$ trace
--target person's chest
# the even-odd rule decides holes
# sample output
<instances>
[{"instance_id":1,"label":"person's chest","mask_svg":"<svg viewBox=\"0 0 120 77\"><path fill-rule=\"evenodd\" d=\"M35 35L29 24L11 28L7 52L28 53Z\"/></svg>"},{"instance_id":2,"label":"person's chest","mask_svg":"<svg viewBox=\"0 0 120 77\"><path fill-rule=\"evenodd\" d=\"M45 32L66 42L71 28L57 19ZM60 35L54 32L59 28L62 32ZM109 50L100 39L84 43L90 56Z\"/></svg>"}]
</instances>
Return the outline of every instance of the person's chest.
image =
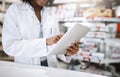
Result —
<instances>
[{"instance_id":1,"label":"person's chest","mask_svg":"<svg viewBox=\"0 0 120 77\"><path fill-rule=\"evenodd\" d=\"M16 21L18 21L18 25L20 33L23 39L35 39L39 38L40 34L40 33L41 28L40 30L41 26L40 28L41 24L43 27L42 28L44 37L50 37L59 33L58 25L56 17L50 15L46 12L44 11L41 17L41 22L40 22L34 12L29 10L23 10L19 12L17 16L18 16L18 20Z\"/></svg>"}]
</instances>

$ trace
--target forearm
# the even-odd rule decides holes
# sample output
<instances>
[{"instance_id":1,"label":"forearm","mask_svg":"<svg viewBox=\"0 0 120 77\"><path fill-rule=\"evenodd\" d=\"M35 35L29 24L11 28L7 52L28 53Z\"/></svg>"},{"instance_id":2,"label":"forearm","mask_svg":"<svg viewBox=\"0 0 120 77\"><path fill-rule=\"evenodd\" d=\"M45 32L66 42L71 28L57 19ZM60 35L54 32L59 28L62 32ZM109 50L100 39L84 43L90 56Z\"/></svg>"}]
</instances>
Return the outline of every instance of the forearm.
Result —
<instances>
[{"instance_id":1,"label":"forearm","mask_svg":"<svg viewBox=\"0 0 120 77\"><path fill-rule=\"evenodd\" d=\"M47 53L46 48L46 44L45 39L41 39L27 40L20 40L16 41L15 40L13 41L12 41L8 40L10 41L5 41L5 38L3 41L3 46L4 50L8 55L15 56L30 57L35 57L46 56Z\"/></svg>"}]
</instances>

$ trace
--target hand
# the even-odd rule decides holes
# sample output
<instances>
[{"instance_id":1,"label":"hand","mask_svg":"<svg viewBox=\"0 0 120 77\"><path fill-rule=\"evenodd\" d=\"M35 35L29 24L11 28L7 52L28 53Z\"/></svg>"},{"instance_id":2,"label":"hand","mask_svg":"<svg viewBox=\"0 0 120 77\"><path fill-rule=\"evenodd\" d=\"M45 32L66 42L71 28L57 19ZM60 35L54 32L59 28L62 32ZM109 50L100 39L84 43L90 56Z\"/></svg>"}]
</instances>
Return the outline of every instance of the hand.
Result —
<instances>
[{"instance_id":1,"label":"hand","mask_svg":"<svg viewBox=\"0 0 120 77\"><path fill-rule=\"evenodd\" d=\"M46 43L47 45L51 45L56 43L60 40L63 35L61 34L54 36L46 39Z\"/></svg>"},{"instance_id":2,"label":"hand","mask_svg":"<svg viewBox=\"0 0 120 77\"><path fill-rule=\"evenodd\" d=\"M66 49L66 51L67 51L65 55L68 56L70 56L76 54L79 50L79 42L75 41L75 42L70 45L72 46L68 46Z\"/></svg>"}]
</instances>

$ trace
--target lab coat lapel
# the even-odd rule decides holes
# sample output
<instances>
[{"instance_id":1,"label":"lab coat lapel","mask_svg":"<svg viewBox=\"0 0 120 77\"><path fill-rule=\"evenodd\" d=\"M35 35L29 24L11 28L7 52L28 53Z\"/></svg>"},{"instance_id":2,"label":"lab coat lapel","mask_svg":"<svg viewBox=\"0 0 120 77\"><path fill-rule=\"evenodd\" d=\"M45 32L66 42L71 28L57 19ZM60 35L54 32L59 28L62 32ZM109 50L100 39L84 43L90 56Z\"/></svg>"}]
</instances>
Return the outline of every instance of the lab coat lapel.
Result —
<instances>
[{"instance_id":1,"label":"lab coat lapel","mask_svg":"<svg viewBox=\"0 0 120 77\"><path fill-rule=\"evenodd\" d=\"M29 3L23 3L23 5L22 10L26 12L26 14L27 12L29 16L30 15L33 19L34 21L32 22L40 23L35 14L34 9Z\"/></svg>"},{"instance_id":2,"label":"lab coat lapel","mask_svg":"<svg viewBox=\"0 0 120 77\"><path fill-rule=\"evenodd\" d=\"M21 8L22 12L21 12L23 17L22 20L23 21L22 24L22 30L25 31L23 34L24 34L26 38L26 36L32 39L37 38L39 37L40 25L40 23L36 16L34 12L34 10L31 5L27 3L23 3L23 6ZM27 15L27 16L26 17L26 15ZM25 29L26 30L24 30L24 29Z\"/></svg>"}]
</instances>

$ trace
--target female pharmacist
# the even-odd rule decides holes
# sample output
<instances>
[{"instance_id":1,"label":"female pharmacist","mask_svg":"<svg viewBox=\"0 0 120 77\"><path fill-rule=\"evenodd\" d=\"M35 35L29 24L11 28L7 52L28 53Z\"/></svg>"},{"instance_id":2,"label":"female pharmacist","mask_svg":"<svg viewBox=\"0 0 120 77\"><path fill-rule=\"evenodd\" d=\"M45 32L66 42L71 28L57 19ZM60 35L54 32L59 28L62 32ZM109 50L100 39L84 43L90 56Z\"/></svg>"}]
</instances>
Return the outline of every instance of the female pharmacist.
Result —
<instances>
[{"instance_id":1,"label":"female pharmacist","mask_svg":"<svg viewBox=\"0 0 120 77\"><path fill-rule=\"evenodd\" d=\"M11 56L14 56L15 62L19 63L37 65L48 66L53 67L57 67L58 63L57 58L58 58L65 62L69 62L71 58L70 56L75 54L78 50L78 42L74 42L71 46L66 47L66 54L61 55L51 56L47 57L47 53L49 49L50 48L51 48L53 44L57 43L62 36L59 31L58 23L56 21L57 19L53 16L49 15L45 8L45 4L50 0L23 0L23 2L21 3L13 4L9 7L5 16L4 25L3 23L2 38L3 48L6 53Z\"/></svg>"}]
</instances>

